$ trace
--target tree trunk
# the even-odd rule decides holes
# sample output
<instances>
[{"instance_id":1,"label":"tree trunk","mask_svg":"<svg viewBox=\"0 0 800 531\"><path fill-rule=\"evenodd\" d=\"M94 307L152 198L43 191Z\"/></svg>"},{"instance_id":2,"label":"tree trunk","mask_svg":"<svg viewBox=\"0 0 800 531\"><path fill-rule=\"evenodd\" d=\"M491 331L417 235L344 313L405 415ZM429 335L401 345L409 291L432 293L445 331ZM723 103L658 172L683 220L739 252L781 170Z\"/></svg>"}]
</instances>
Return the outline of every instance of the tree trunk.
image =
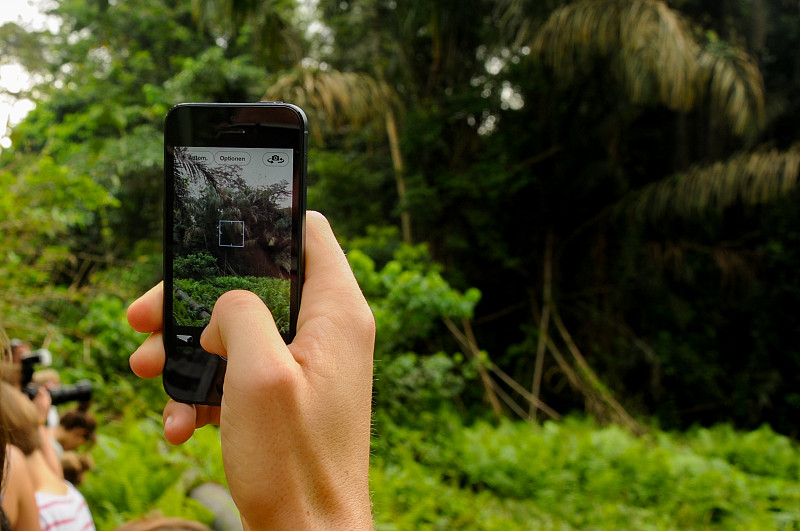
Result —
<instances>
[{"instance_id":1,"label":"tree trunk","mask_svg":"<svg viewBox=\"0 0 800 531\"><path fill-rule=\"evenodd\" d=\"M387 111L385 119L387 135L389 143L400 209L402 238L405 243L412 243L411 219L407 204L406 195L406 185L404 179L404 164L400 147L398 130L394 113L391 109Z\"/></svg>"},{"instance_id":2,"label":"tree trunk","mask_svg":"<svg viewBox=\"0 0 800 531\"><path fill-rule=\"evenodd\" d=\"M537 400L541 400L541 384L543 369L544 358L547 348L547 342L549 335L549 328L550 310L552 298L552 265L553 259L552 255L553 239L553 235L552 230L548 230L545 245L543 283L543 305L541 317L539 321L539 334L531 393ZM538 408L534 402L531 402L529 413L529 418L536 420Z\"/></svg>"},{"instance_id":3,"label":"tree trunk","mask_svg":"<svg viewBox=\"0 0 800 531\"><path fill-rule=\"evenodd\" d=\"M750 49L751 54L755 59L758 62L766 47L767 25L768 15L765 0L752 0L751 6L752 16L751 22L752 24L751 28Z\"/></svg>"}]
</instances>

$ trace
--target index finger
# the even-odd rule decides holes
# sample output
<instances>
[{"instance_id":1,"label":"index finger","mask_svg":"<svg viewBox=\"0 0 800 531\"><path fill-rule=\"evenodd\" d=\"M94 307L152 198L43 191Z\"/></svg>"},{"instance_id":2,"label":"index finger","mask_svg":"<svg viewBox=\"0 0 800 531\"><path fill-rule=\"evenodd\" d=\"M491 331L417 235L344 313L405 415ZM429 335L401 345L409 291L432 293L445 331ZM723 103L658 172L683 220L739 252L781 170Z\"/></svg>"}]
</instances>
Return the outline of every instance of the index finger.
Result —
<instances>
[{"instance_id":1,"label":"index finger","mask_svg":"<svg viewBox=\"0 0 800 531\"><path fill-rule=\"evenodd\" d=\"M302 322L321 313L328 314L347 313L351 310L368 306L343 251L338 242L327 219L320 213L311 210L307 214L307 228L305 252L305 275L299 319ZM350 303L354 307L347 307Z\"/></svg>"},{"instance_id":2,"label":"index finger","mask_svg":"<svg viewBox=\"0 0 800 531\"><path fill-rule=\"evenodd\" d=\"M352 342L352 345L366 345L374 342L375 330L374 318L343 252L326 218L317 212L309 211L307 215L307 228L305 258L305 278L295 340L292 345L310 347L314 341L318 346L336 341ZM333 348L335 355L348 357L348 348ZM292 348L296 358L303 357L301 350Z\"/></svg>"},{"instance_id":3,"label":"index finger","mask_svg":"<svg viewBox=\"0 0 800 531\"><path fill-rule=\"evenodd\" d=\"M146 333L155 332L161 330L163 325L163 282L160 282L131 304L127 311L127 318L129 323L134 330Z\"/></svg>"}]
</instances>

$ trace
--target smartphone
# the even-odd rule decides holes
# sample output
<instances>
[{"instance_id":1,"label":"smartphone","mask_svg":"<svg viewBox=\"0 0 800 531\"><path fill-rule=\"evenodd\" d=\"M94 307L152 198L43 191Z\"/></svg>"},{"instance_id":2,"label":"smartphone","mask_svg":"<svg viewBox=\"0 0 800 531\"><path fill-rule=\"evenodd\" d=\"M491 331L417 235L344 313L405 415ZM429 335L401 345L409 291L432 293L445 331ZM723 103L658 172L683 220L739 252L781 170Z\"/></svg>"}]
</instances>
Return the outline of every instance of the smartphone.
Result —
<instances>
[{"instance_id":1,"label":"smartphone","mask_svg":"<svg viewBox=\"0 0 800 531\"><path fill-rule=\"evenodd\" d=\"M163 339L166 355L162 376L165 392L179 402L216 405L221 402L227 359L204 350L198 341L219 296L230 290L243 289L256 293L269 308L286 343L294 338L303 282L308 124L305 113L297 106L280 102L255 103L184 103L171 108L165 119L164 272Z\"/></svg>"}]
</instances>

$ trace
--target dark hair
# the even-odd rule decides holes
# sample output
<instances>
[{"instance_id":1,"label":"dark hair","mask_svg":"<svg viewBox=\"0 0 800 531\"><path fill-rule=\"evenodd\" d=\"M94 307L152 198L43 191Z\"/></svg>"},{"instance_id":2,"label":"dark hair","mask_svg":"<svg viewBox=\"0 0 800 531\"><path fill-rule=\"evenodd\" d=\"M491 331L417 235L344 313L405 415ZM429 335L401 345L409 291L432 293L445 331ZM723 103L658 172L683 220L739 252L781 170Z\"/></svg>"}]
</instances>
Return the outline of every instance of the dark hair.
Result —
<instances>
[{"instance_id":1,"label":"dark hair","mask_svg":"<svg viewBox=\"0 0 800 531\"><path fill-rule=\"evenodd\" d=\"M60 426L66 430L81 428L87 432L85 436L87 440L93 440L97 424L96 420L92 414L86 411L80 409L77 409L66 412L60 419Z\"/></svg>"},{"instance_id":2,"label":"dark hair","mask_svg":"<svg viewBox=\"0 0 800 531\"><path fill-rule=\"evenodd\" d=\"M91 456L71 451L65 451L60 459L65 479L77 487L78 485L82 483L84 472L90 471L94 466L94 462Z\"/></svg>"}]
</instances>

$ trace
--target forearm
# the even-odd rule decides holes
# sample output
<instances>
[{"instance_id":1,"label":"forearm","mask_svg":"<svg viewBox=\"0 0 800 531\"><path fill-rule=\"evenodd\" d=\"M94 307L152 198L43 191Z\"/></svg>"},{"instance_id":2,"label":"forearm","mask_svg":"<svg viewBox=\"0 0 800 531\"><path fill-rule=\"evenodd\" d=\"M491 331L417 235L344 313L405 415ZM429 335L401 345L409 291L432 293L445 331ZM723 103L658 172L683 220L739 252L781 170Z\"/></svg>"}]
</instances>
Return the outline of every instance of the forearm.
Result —
<instances>
[{"instance_id":1,"label":"forearm","mask_svg":"<svg viewBox=\"0 0 800 531\"><path fill-rule=\"evenodd\" d=\"M242 524L245 531L281 530L322 530L326 531L345 530L373 530L373 524L370 501L368 492L361 493L341 492L335 501L329 498L324 501L311 498L298 497L288 493L271 503L268 502L258 510L244 510L241 515ZM280 505L271 511L266 507Z\"/></svg>"},{"instance_id":2,"label":"forearm","mask_svg":"<svg viewBox=\"0 0 800 531\"><path fill-rule=\"evenodd\" d=\"M273 480L265 483L263 477L251 478L250 486L241 482L231 484L232 492L240 510L244 527L253 531L280 529L337 530L369 530L373 529L368 473L368 450L359 453L358 458L349 460L350 466L345 468L328 457L312 456L300 452L272 462L271 473L266 475Z\"/></svg>"}]
</instances>

